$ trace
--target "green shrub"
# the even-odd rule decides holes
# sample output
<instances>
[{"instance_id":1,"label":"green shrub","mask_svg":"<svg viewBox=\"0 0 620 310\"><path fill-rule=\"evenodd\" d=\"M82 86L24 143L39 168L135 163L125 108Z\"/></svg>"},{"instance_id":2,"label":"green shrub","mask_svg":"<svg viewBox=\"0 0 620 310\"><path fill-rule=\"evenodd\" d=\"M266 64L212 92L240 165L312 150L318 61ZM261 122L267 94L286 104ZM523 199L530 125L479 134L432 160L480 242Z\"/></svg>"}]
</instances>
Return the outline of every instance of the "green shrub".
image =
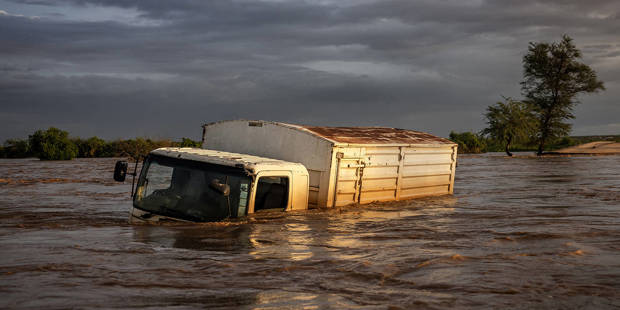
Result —
<instances>
[{"instance_id":1,"label":"green shrub","mask_svg":"<svg viewBox=\"0 0 620 310\"><path fill-rule=\"evenodd\" d=\"M68 132L52 127L45 131L39 130L29 137L29 143L31 148L32 154L42 160L70 160L78 155L78 150L76 146L68 137Z\"/></svg>"},{"instance_id":2,"label":"green shrub","mask_svg":"<svg viewBox=\"0 0 620 310\"><path fill-rule=\"evenodd\" d=\"M188 138L183 137L181 142L179 143L174 143L179 147L193 147L200 148L201 146L201 142L199 141L195 141Z\"/></svg>"},{"instance_id":3,"label":"green shrub","mask_svg":"<svg viewBox=\"0 0 620 310\"><path fill-rule=\"evenodd\" d=\"M14 139L10 139L5 141L4 145L1 149L0 154L0 158L23 158L31 156L30 146L27 140Z\"/></svg>"},{"instance_id":4,"label":"green shrub","mask_svg":"<svg viewBox=\"0 0 620 310\"><path fill-rule=\"evenodd\" d=\"M549 145L549 149L554 150L569 147L574 146L578 144L576 140L570 137L566 136L554 141L553 142L553 143Z\"/></svg>"},{"instance_id":5,"label":"green shrub","mask_svg":"<svg viewBox=\"0 0 620 310\"><path fill-rule=\"evenodd\" d=\"M76 157L87 158L100 157L104 150L106 143L104 140L97 137L92 137L86 140L78 138L72 140L78 149L78 156Z\"/></svg>"},{"instance_id":6,"label":"green shrub","mask_svg":"<svg viewBox=\"0 0 620 310\"><path fill-rule=\"evenodd\" d=\"M144 157L151 151L157 148L166 147L201 147L201 142L192 140L188 138L182 138L180 142L176 142L169 140L154 140L146 138L141 138L122 140L106 141L95 136L88 139L75 138L70 139L67 132L52 127L47 130L39 130L30 136L28 140L9 139L5 141L4 145L0 147L0 158L21 158L34 156L44 160L48 160L71 159L77 157L83 158L106 157L131 157L135 159L139 159Z\"/></svg>"},{"instance_id":7,"label":"green shrub","mask_svg":"<svg viewBox=\"0 0 620 310\"><path fill-rule=\"evenodd\" d=\"M459 133L452 131L450 134L449 139L454 142L458 144L458 153L482 153L486 152L487 148L486 140L485 138L471 132L467 132Z\"/></svg>"},{"instance_id":8,"label":"green shrub","mask_svg":"<svg viewBox=\"0 0 620 310\"><path fill-rule=\"evenodd\" d=\"M117 140L106 143L99 157L123 157L128 156L137 159L145 157L149 152L157 148L175 146L178 144L169 140L154 140L142 138L135 138L137 139Z\"/></svg>"}]
</instances>

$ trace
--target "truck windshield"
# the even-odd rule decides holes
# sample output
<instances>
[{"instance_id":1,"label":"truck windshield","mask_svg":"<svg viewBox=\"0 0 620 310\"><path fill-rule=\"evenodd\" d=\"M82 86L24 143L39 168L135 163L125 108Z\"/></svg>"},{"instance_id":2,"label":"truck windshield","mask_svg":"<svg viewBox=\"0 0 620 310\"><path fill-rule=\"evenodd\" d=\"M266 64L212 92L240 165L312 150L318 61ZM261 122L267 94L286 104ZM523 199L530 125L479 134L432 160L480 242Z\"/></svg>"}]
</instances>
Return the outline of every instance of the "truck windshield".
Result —
<instances>
[{"instance_id":1,"label":"truck windshield","mask_svg":"<svg viewBox=\"0 0 620 310\"><path fill-rule=\"evenodd\" d=\"M134 207L159 215L199 222L218 221L226 218L246 215L251 178L245 174L243 169L158 156L149 156L146 161L141 173L134 201ZM210 185L214 180L221 184L226 184L231 188L228 197Z\"/></svg>"}]
</instances>

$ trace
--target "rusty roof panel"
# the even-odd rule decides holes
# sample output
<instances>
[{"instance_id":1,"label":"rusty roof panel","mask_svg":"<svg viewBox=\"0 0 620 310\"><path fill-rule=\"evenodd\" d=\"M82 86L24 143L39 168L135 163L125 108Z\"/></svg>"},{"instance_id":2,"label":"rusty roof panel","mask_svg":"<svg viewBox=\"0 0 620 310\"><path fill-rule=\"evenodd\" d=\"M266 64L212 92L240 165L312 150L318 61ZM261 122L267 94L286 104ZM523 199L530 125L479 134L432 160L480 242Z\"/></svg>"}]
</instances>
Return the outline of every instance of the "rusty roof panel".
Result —
<instances>
[{"instance_id":1,"label":"rusty roof panel","mask_svg":"<svg viewBox=\"0 0 620 310\"><path fill-rule=\"evenodd\" d=\"M396 128L378 127L328 127L306 126L300 126L317 135L340 143L359 144L455 144L452 141L426 133L417 131Z\"/></svg>"}]
</instances>

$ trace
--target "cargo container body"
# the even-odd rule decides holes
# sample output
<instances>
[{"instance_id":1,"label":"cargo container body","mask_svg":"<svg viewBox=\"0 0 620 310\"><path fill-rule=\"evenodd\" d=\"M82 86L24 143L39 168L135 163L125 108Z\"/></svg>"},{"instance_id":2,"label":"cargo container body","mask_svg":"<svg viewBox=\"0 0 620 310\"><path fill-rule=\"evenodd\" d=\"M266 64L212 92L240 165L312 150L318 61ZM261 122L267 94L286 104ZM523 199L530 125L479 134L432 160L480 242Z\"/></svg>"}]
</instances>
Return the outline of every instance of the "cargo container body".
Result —
<instances>
[{"instance_id":1,"label":"cargo container body","mask_svg":"<svg viewBox=\"0 0 620 310\"><path fill-rule=\"evenodd\" d=\"M310 208L341 206L356 203L364 204L376 201L390 201L437 195L452 194L454 189L454 180L457 156L457 145L451 141L425 133L409 130L379 127L326 127L304 126L283 123L263 121L233 120L207 124L203 126L202 148L207 149L261 156L299 163L305 166L309 174L308 203Z\"/></svg>"}]
</instances>

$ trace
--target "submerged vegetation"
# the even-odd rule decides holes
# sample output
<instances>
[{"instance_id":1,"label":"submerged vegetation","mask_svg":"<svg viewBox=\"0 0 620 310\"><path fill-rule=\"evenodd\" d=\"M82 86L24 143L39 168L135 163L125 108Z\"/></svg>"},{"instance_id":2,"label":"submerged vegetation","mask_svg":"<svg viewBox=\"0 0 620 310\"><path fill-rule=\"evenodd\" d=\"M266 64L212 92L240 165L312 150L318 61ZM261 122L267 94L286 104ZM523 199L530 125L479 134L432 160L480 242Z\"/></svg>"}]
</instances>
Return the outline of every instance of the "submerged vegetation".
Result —
<instances>
[{"instance_id":1,"label":"submerged vegetation","mask_svg":"<svg viewBox=\"0 0 620 310\"><path fill-rule=\"evenodd\" d=\"M487 139L482 136L482 135L471 132L465 132L459 133L452 131L449 136L450 140L458 144L458 153L482 153L487 152Z\"/></svg>"},{"instance_id":2,"label":"submerged vegetation","mask_svg":"<svg viewBox=\"0 0 620 310\"><path fill-rule=\"evenodd\" d=\"M68 132L52 127L46 130L38 130L26 139L12 139L6 140L0 148L0 158L17 158L36 157L42 160L66 160L74 158L115 157L131 157L135 159L143 157L149 152L154 149L162 147L200 147L200 142L192 140L188 138L182 138L180 142L169 140L154 140L146 138L140 138L121 140L106 141L98 137L92 137L87 139L77 138L70 138Z\"/></svg>"},{"instance_id":3,"label":"submerged vegetation","mask_svg":"<svg viewBox=\"0 0 620 310\"><path fill-rule=\"evenodd\" d=\"M164 140L155 140L147 138L141 138L107 141L97 137L93 137L86 139L69 137L68 132L52 127L47 130L39 130L29 136L29 139L8 139L0 147L0 158L22 158L35 157L45 160L57 160L77 158L120 157L142 158L152 150L162 147L201 147L201 142L182 137L181 141ZM458 132L452 131L449 136L450 140L458 144L458 153L465 153L504 152L506 146L502 140L483 133L465 132ZM546 149L551 151L594 141L611 141L620 142L620 135L600 135L596 136L568 136L556 139L547 145ZM537 146L531 141L519 140L511 144L511 151L537 151Z\"/></svg>"},{"instance_id":4,"label":"submerged vegetation","mask_svg":"<svg viewBox=\"0 0 620 310\"><path fill-rule=\"evenodd\" d=\"M505 102L498 102L494 105L489 106L485 115L489 127L483 129L481 133L489 137L495 142L500 143L504 145L504 150L508 156L512 156L510 149L513 143L526 143L531 140L536 128L536 123L531 109L526 103L515 101L510 98L505 98Z\"/></svg>"},{"instance_id":5,"label":"submerged vegetation","mask_svg":"<svg viewBox=\"0 0 620 310\"><path fill-rule=\"evenodd\" d=\"M37 157L43 160L70 160L78 155L78 148L74 142L69 139L68 132L52 127L47 130L37 130L34 134L29 136L28 144L30 153L35 157Z\"/></svg>"},{"instance_id":6,"label":"submerged vegetation","mask_svg":"<svg viewBox=\"0 0 620 310\"><path fill-rule=\"evenodd\" d=\"M521 83L525 101L530 107L538 123L535 141L538 146L537 154L542 155L545 145L551 140L563 137L569 134L571 129L571 124L565 121L576 118L573 114L573 107L578 103L577 96L586 93L592 93L605 89L602 81L598 80L596 72L587 65L579 61L582 56L581 52L576 47L569 36L565 35L559 43L530 43L528 53L523 57L524 78Z\"/></svg>"},{"instance_id":7,"label":"submerged vegetation","mask_svg":"<svg viewBox=\"0 0 620 310\"><path fill-rule=\"evenodd\" d=\"M458 133L453 131L450 135L449 139L458 144L458 153L469 153L473 154L489 152L505 152L505 144L497 140L483 135L479 133L465 132ZM609 141L620 142L620 135L597 135L593 136L567 136L550 141L545 148L547 151L551 151L596 141ZM535 142L531 141L517 143L513 143L510 148L511 151L522 151L535 152L539 149Z\"/></svg>"}]
</instances>

